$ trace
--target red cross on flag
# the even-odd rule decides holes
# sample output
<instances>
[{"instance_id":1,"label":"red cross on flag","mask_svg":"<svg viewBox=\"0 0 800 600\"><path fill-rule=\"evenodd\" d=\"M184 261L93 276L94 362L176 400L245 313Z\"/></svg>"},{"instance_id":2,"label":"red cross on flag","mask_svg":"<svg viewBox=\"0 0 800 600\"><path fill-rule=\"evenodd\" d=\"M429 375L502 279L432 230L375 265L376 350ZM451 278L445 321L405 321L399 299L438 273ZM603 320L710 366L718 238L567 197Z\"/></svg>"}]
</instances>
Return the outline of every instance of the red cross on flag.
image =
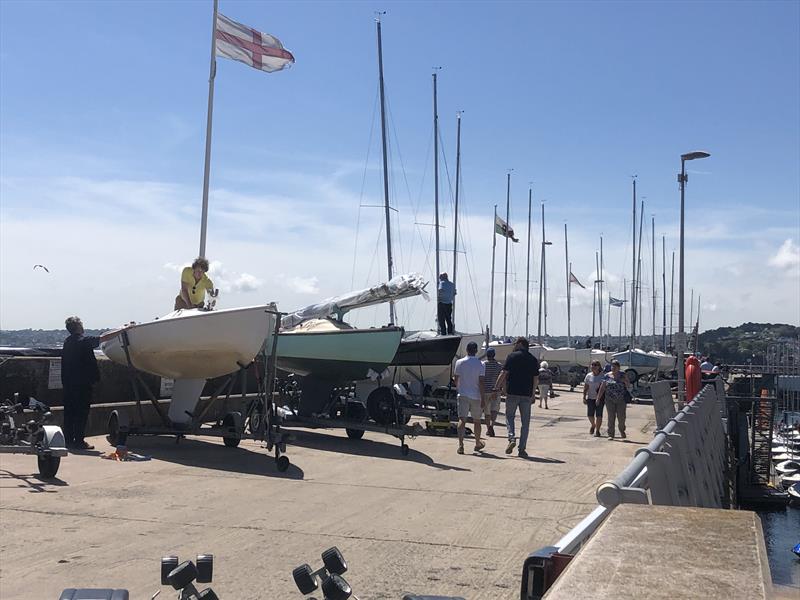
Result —
<instances>
[{"instance_id":1,"label":"red cross on flag","mask_svg":"<svg viewBox=\"0 0 800 600\"><path fill-rule=\"evenodd\" d=\"M260 32L236 22L217 12L215 37L216 47L216 55L238 61L260 70L268 72L280 71L294 62L294 57L281 43L277 38L269 34Z\"/></svg>"}]
</instances>

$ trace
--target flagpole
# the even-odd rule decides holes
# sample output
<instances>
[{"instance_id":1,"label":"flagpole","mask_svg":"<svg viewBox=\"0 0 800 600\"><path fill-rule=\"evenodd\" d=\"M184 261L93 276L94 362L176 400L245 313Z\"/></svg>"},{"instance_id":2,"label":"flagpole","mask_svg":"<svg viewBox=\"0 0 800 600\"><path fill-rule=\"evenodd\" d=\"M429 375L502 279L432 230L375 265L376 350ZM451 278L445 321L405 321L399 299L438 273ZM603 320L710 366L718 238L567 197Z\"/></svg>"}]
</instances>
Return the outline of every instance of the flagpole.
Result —
<instances>
[{"instance_id":1,"label":"flagpole","mask_svg":"<svg viewBox=\"0 0 800 600\"><path fill-rule=\"evenodd\" d=\"M597 313L595 311L597 307L597 301L599 282L599 254L596 250L596 278L594 282L593 303L593 314L592 335L593 339L596 335L596 329L595 331Z\"/></svg>"},{"instance_id":2,"label":"flagpole","mask_svg":"<svg viewBox=\"0 0 800 600\"><path fill-rule=\"evenodd\" d=\"M571 283L570 278L571 266L569 262L567 224L565 221L564 227L565 249L565 265L567 269L566 277L567 287L567 346L571 348L571 307L570 303L571 299Z\"/></svg>"},{"instance_id":3,"label":"flagpole","mask_svg":"<svg viewBox=\"0 0 800 600\"><path fill-rule=\"evenodd\" d=\"M654 221L654 217L651 217L651 228L652 262L651 266L652 296L652 345L654 352L656 349L656 294L655 271L655 244Z\"/></svg>"},{"instance_id":4,"label":"flagpole","mask_svg":"<svg viewBox=\"0 0 800 600\"><path fill-rule=\"evenodd\" d=\"M494 220L492 224L493 235L492 236L493 241L492 246L492 265L491 280L490 303L490 310L489 337L487 344L491 339L493 332L493 310L494 302L495 280L495 268L496 246L497 206L495 203L494 208Z\"/></svg>"},{"instance_id":5,"label":"flagpole","mask_svg":"<svg viewBox=\"0 0 800 600\"><path fill-rule=\"evenodd\" d=\"M508 264L508 258L509 238L508 231L510 227L510 178L511 174L510 171L507 175L507 200L506 223L505 248L504 288L504 298L503 309L504 313L503 318L503 336L506 337L507 311L507 286Z\"/></svg>"},{"instance_id":6,"label":"flagpole","mask_svg":"<svg viewBox=\"0 0 800 600\"><path fill-rule=\"evenodd\" d=\"M619 341L620 347L622 342L623 328L622 329L623 320L627 320L627 314L626 291L626 282L623 278L623 300L622 311L620 311L619 332ZM624 332L627 334L627 331Z\"/></svg>"},{"instance_id":7,"label":"flagpole","mask_svg":"<svg viewBox=\"0 0 800 600\"><path fill-rule=\"evenodd\" d=\"M526 277L526 310L525 333L526 340L528 338L529 332L529 299L530 277L530 257L531 235L531 214L532 192L532 188L529 187L528 218L527 245Z\"/></svg>"},{"instance_id":8,"label":"flagpole","mask_svg":"<svg viewBox=\"0 0 800 600\"><path fill-rule=\"evenodd\" d=\"M216 28L218 8L218 0L213 0L213 12L210 65L208 100L207 109L207 122L205 151L204 172L202 206L199 257L205 257L206 249L206 240L208 209L208 203L210 168L211 143L212 135L212 124L214 89L214 83L216 71L216 63L215 59L216 51Z\"/></svg>"},{"instance_id":9,"label":"flagpole","mask_svg":"<svg viewBox=\"0 0 800 600\"><path fill-rule=\"evenodd\" d=\"M637 284L636 291L636 304L637 308L636 315L638 320L637 327L639 341L639 345L641 345L642 326L642 314L643 316L642 301L641 266L641 256L643 233L643 225L644 199L641 202L641 211L639 217L639 233L637 257L637 263L638 263L636 275Z\"/></svg>"}]
</instances>

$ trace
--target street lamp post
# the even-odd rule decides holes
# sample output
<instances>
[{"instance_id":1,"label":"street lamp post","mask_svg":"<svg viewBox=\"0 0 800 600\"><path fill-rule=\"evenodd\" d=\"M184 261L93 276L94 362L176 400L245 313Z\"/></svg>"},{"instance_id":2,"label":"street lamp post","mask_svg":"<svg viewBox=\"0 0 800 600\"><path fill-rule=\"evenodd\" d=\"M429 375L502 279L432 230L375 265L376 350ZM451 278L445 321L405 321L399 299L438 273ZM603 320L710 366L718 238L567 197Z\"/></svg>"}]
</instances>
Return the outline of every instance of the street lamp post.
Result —
<instances>
[{"instance_id":1,"label":"street lamp post","mask_svg":"<svg viewBox=\"0 0 800 600\"><path fill-rule=\"evenodd\" d=\"M681 155L681 172L677 175L680 186L680 223L679 246L679 301L678 332L676 338L676 348L679 359L678 378L678 399L681 404L685 403L685 377L684 354L686 346L684 323L684 226L685 204L685 185L688 179L685 170L685 162L690 160L701 159L709 157L710 153L703 151L695 151Z\"/></svg>"}]
</instances>

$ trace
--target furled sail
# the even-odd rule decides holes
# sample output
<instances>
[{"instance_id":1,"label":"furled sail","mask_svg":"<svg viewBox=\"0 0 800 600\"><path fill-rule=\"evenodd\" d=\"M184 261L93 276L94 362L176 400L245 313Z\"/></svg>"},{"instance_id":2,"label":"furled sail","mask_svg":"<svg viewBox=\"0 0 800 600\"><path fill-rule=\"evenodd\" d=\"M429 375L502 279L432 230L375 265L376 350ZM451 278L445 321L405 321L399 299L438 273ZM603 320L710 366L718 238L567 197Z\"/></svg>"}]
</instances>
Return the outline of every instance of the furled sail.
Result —
<instances>
[{"instance_id":1,"label":"furled sail","mask_svg":"<svg viewBox=\"0 0 800 600\"><path fill-rule=\"evenodd\" d=\"M394 276L390 281L364 289L350 292L336 297L332 297L292 312L282 318L281 324L283 328L291 328L309 319L334 316L340 320L347 312L354 309L420 295L429 300L428 295L424 289L428 283L419 272Z\"/></svg>"}]
</instances>

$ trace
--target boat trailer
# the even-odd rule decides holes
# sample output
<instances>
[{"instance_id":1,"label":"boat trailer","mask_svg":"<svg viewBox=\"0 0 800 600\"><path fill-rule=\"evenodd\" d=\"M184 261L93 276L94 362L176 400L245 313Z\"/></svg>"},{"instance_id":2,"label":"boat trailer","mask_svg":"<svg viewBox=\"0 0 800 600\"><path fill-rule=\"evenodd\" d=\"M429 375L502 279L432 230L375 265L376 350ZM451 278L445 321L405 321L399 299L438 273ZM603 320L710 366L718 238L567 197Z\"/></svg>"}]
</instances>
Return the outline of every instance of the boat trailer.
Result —
<instances>
[{"instance_id":1,"label":"boat trailer","mask_svg":"<svg viewBox=\"0 0 800 600\"><path fill-rule=\"evenodd\" d=\"M226 447L233 448L238 446L243 438L261 442L268 452L273 452L277 470L284 473L290 466L289 458L285 455L287 435L281 428L281 419L276 408L274 391L276 366L275 357L281 313L273 312L277 316L270 354L263 346L259 355L249 364L239 364L240 370L230 374L216 389L199 412L184 411L191 419L185 423L174 423L165 412L159 401L143 380L140 373L132 364L129 351L129 339L126 331L122 331L122 345L124 349L136 406L136 415L133 419L123 410L113 410L109 416L107 427L107 439L112 446L125 446L130 436L174 436L177 442L188 435L221 437ZM211 425L207 425L206 415L219 399L230 399L238 378L241 383L241 399L247 401L247 369L253 367L259 387L255 397L251 398L244 413L240 411L230 411ZM151 403L161 422L160 426L146 425L142 403L142 391Z\"/></svg>"},{"instance_id":2,"label":"boat trailer","mask_svg":"<svg viewBox=\"0 0 800 600\"><path fill-rule=\"evenodd\" d=\"M47 424L53 417L47 405L33 398L28 399L27 407L20 401L19 394L15 392L13 401L5 400L0 405L0 454L36 454L40 477L47 479L56 477L62 457L68 454L63 433L59 426Z\"/></svg>"}]
</instances>

